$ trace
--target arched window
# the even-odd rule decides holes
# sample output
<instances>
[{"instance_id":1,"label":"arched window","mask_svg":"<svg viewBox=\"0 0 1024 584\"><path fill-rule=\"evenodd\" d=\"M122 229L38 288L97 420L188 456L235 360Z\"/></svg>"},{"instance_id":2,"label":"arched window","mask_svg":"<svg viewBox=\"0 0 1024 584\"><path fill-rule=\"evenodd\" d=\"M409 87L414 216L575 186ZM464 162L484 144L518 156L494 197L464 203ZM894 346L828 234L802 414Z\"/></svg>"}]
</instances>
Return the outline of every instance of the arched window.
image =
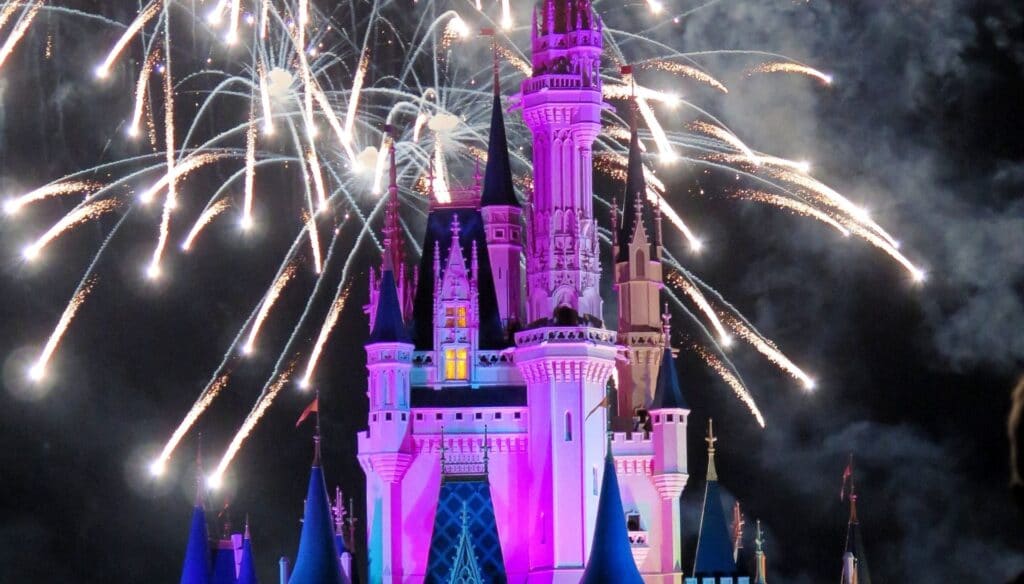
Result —
<instances>
[{"instance_id":1,"label":"arched window","mask_svg":"<svg viewBox=\"0 0 1024 584\"><path fill-rule=\"evenodd\" d=\"M564 418L564 441L572 441L572 417L570 412L566 410Z\"/></svg>"},{"instance_id":2,"label":"arched window","mask_svg":"<svg viewBox=\"0 0 1024 584\"><path fill-rule=\"evenodd\" d=\"M646 262L643 251L642 249L638 249L635 254L636 272L639 279L645 278L645 266Z\"/></svg>"}]
</instances>

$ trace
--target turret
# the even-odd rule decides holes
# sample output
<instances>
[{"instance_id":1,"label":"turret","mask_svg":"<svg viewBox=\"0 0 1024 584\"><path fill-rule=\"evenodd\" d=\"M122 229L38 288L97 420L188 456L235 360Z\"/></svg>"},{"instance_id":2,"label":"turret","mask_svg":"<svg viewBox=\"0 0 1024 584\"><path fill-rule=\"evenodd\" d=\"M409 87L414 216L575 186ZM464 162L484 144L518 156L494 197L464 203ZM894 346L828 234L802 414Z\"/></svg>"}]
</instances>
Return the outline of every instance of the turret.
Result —
<instances>
[{"instance_id":1,"label":"turret","mask_svg":"<svg viewBox=\"0 0 1024 584\"><path fill-rule=\"evenodd\" d=\"M359 460L367 476L367 508L370 514L368 525L383 532L378 536L382 544L370 550L370 580L374 582L400 582L401 574L391 572L393 566L401 570L401 495L400 482L412 458L410 430L410 375L413 349L400 308L394 273L390 261L390 255L386 253L373 329L365 346L367 357L369 412L368 429L358 435ZM335 548L333 562L338 563L338 554ZM379 508L380 516L372 516ZM297 561L294 572L300 569Z\"/></svg>"},{"instance_id":2,"label":"turret","mask_svg":"<svg viewBox=\"0 0 1024 584\"><path fill-rule=\"evenodd\" d=\"M408 321L412 315L414 294L419 271L414 269L411 279L407 271L404 249L404 240L401 229L399 213L399 193L397 173L396 151L397 145L393 133L387 142L389 157L389 184L382 231L383 255L381 273L385 262L392 266L400 311L404 320ZM381 277L371 268L369 280L369 303L364 307L364 311L369 317L370 331L374 327L380 293ZM390 125L387 132L391 133Z\"/></svg>"},{"instance_id":3,"label":"turret","mask_svg":"<svg viewBox=\"0 0 1024 584\"><path fill-rule=\"evenodd\" d=\"M618 327L619 339L628 349L627 360L617 363L619 381L616 425L619 430L632 430L631 425L639 410L647 409L653 397L651 391L661 358L661 346L666 342L661 336L659 317L659 298L663 283L661 228L661 217L657 205L648 201L644 171L636 120L635 102L631 102L631 130L626 181L621 218L613 208L613 240L612 251L614 263L613 287L618 295Z\"/></svg>"},{"instance_id":4,"label":"turret","mask_svg":"<svg viewBox=\"0 0 1024 584\"><path fill-rule=\"evenodd\" d=\"M581 584L643 584L630 547L619 486L610 444L605 459L594 535L589 557Z\"/></svg>"},{"instance_id":5,"label":"turret","mask_svg":"<svg viewBox=\"0 0 1024 584\"><path fill-rule=\"evenodd\" d=\"M290 575L289 584L350 584L342 573L334 538L329 500L321 464L319 427L314 440L314 455L307 492L302 522L302 529L294 569Z\"/></svg>"},{"instance_id":6,"label":"turret","mask_svg":"<svg viewBox=\"0 0 1024 584\"><path fill-rule=\"evenodd\" d=\"M754 584L767 584L767 556L764 547L765 543L760 520L757 521L755 544L755 554L756 570Z\"/></svg>"},{"instance_id":7,"label":"turret","mask_svg":"<svg viewBox=\"0 0 1024 584\"><path fill-rule=\"evenodd\" d=\"M238 584L258 584L258 579L256 574L252 548L251 541L251 534L248 520L246 522L245 530L243 539L241 559L239 565L238 580Z\"/></svg>"},{"instance_id":8,"label":"turret","mask_svg":"<svg viewBox=\"0 0 1024 584\"><path fill-rule=\"evenodd\" d=\"M740 576L733 554L733 546L723 507L714 456L717 438L713 435L713 422L709 419L707 441L708 445L708 470L694 566L692 576L686 579L686 584L749 584L749 576Z\"/></svg>"},{"instance_id":9,"label":"turret","mask_svg":"<svg viewBox=\"0 0 1024 584\"><path fill-rule=\"evenodd\" d=\"M197 487L194 506L180 584L211 584L211 569L208 542L208 536L204 505L202 471L201 459L197 456L196 470L197 474Z\"/></svg>"},{"instance_id":10,"label":"turret","mask_svg":"<svg viewBox=\"0 0 1024 584\"><path fill-rule=\"evenodd\" d=\"M688 480L687 447L687 421L690 411L683 397L672 350L670 344L670 316L666 305L663 317L663 336L665 340L650 413L651 419L651 439L654 446L653 473L651 477L660 497L661 540L659 544L662 573L675 575L675 581L681 580L682 574L680 496Z\"/></svg>"},{"instance_id":11,"label":"turret","mask_svg":"<svg viewBox=\"0 0 1024 584\"><path fill-rule=\"evenodd\" d=\"M494 90L487 160L481 199L481 213L483 217L489 258L502 326L507 330L511 324L521 321L522 265L522 210L515 194L500 95L499 63L495 49L494 60Z\"/></svg>"},{"instance_id":12,"label":"turret","mask_svg":"<svg viewBox=\"0 0 1024 584\"><path fill-rule=\"evenodd\" d=\"M844 494L849 501L849 516L843 562L841 584L871 584L867 560L862 541L859 521L857 513L857 505L858 497L853 476L853 461L851 456L844 477ZM848 492L845 488L848 481Z\"/></svg>"}]
</instances>

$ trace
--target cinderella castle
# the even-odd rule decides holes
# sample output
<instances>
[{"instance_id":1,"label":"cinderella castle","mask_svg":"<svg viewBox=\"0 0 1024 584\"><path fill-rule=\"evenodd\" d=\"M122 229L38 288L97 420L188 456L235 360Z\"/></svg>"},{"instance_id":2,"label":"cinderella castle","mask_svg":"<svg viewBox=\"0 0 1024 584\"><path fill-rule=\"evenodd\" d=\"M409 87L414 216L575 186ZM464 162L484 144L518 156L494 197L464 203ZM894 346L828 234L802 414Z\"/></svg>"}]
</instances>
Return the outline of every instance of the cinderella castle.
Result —
<instances>
[{"instance_id":1,"label":"cinderella castle","mask_svg":"<svg viewBox=\"0 0 1024 584\"><path fill-rule=\"evenodd\" d=\"M689 482L687 428L690 411L680 388L668 316L662 309L662 220L658 206L648 201L636 126L632 128L623 206L612 211L611 261L602 266L592 187L592 145L602 129L602 23L587 0L546 0L533 19L531 76L522 82L520 108L533 137L533 190L517 195L513 183L498 83L495 91L485 172L475 185L430 208L418 266L406 260L399 223L394 151L391 147L391 180L383 228L384 253L379 270L371 270L367 356L369 410L366 429L358 434L358 458L366 476L366 540L359 543L345 521L342 500L329 501L317 447L307 493L300 542L293 570L287 557L281 560L281 584L394 583L623 583L764 584L769 578L759 525L752 557L741 552L742 520L737 507L728 520L714 463L715 437L709 424L707 442L708 466L700 524L685 529L698 533L696 549L684 551L680 497ZM201 498L194 513L181 584L250 584L256 581L248 535L234 534L210 545ZM857 530L855 497L851 497L850 535L842 564L843 584L869 583ZM611 278L617 309L617 330L605 328L600 283L603 274Z\"/></svg>"}]
</instances>

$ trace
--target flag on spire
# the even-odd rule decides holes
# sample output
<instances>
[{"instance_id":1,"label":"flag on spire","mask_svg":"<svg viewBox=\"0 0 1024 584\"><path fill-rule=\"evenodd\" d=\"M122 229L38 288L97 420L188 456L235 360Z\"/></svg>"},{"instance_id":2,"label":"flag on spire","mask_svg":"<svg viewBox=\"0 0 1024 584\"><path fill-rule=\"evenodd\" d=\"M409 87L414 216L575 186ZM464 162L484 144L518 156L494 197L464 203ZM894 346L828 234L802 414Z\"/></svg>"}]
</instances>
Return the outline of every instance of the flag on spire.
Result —
<instances>
[{"instance_id":1,"label":"flag on spire","mask_svg":"<svg viewBox=\"0 0 1024 584\"><path fill-rule=\"evenodd\" d=\"M296 422L295 427L298 428L311 414L315 413L319 414L319 396L317 395L304 410Z\"/></svg>"}]
</instances>

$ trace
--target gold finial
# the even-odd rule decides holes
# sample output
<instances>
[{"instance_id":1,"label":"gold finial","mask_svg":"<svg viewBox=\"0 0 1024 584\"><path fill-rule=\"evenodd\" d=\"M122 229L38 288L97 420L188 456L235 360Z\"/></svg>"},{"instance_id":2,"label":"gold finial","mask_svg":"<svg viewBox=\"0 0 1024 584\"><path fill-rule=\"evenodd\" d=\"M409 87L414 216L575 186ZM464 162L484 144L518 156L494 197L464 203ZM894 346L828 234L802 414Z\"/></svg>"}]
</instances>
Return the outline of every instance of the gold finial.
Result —
<instances>
[{"instance_id":1,"label":"gold finial","mask_svg":"<svg viewBox=\"0 0 1024 584\"><path fill-rule=\"evenodd\" d=\"M715 464L714 457L716 451L715 446L717 439L714 435L713 428L713 419L709 418L708 423L708 433L705 439L708 445L708 461L707 480L718 480Z\"/></svg>"},{"instance_id":2,"label":"gold finial","mask_svg":"<svg viewBox=\"0 0 1024 584\"><path fill-rule=\"evenodd\" d=\"M672 316L669 310L668 302L664 302L664 311L661 316L663 324L663 328L664 344L666 348L671 348L671 325L670 323Z\"/></svg>"}]
</instances>

